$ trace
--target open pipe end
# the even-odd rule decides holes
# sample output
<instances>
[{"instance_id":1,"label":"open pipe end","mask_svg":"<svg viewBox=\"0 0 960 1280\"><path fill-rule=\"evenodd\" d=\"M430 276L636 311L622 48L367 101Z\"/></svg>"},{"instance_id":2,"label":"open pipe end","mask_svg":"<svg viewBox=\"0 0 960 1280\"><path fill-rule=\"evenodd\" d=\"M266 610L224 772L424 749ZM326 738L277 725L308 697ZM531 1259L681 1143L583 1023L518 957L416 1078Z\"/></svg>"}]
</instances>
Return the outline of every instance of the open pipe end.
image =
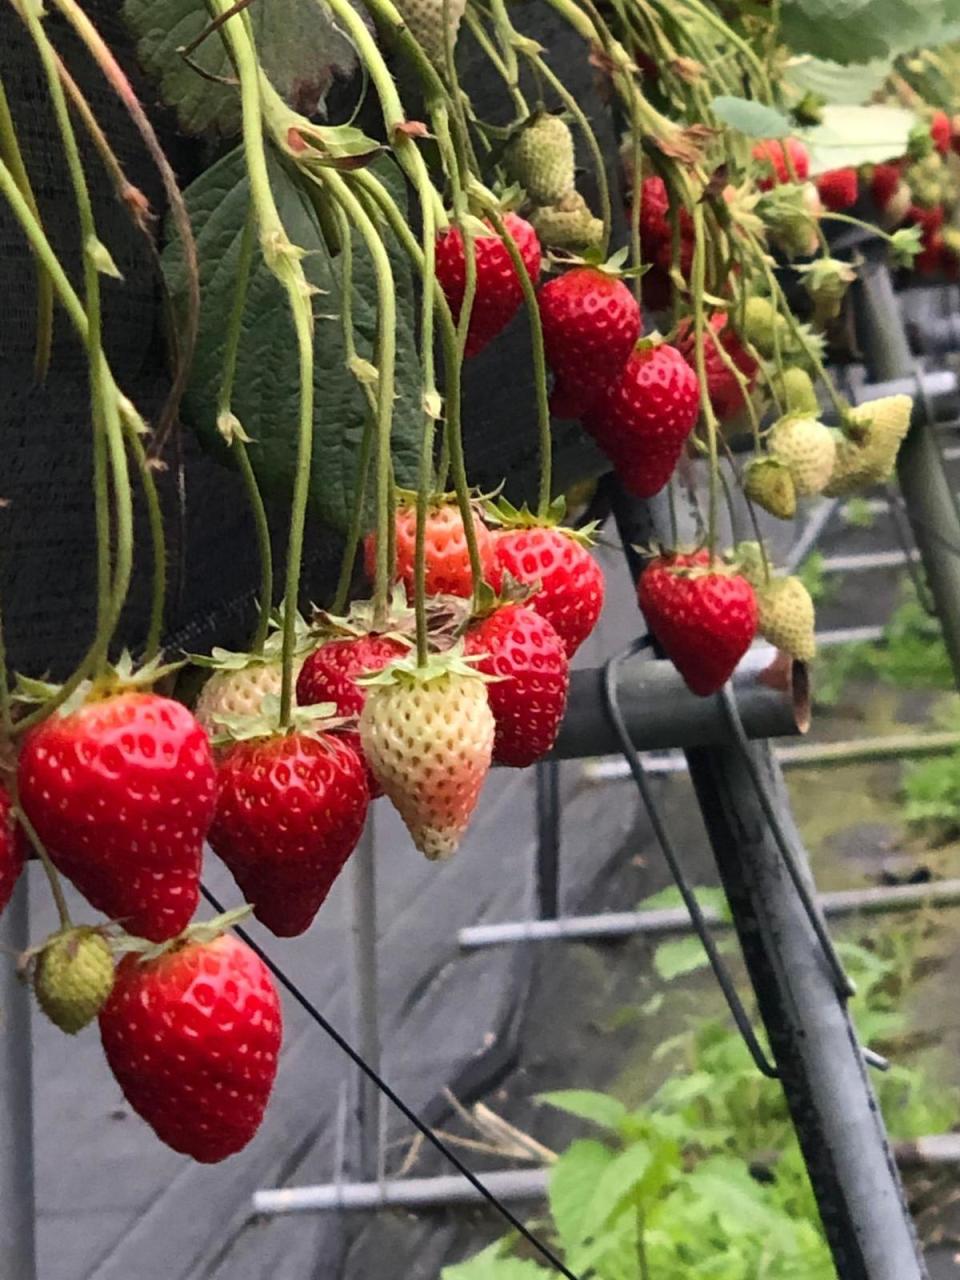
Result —
<instances>
[{"instance_id":1,"label":"open pipe end","mask_svg":"<svg viewBox=\"0 0 960 1280\"><path fill-rule=\"evenodd\" d=\"M782 651L776 651L774 658L758 677L760 682L773 689L789 695L797 734L806 734L810 728L812 717L812 702L810 672L807 662L794 659Z\"/></svg>"}]
</instances>

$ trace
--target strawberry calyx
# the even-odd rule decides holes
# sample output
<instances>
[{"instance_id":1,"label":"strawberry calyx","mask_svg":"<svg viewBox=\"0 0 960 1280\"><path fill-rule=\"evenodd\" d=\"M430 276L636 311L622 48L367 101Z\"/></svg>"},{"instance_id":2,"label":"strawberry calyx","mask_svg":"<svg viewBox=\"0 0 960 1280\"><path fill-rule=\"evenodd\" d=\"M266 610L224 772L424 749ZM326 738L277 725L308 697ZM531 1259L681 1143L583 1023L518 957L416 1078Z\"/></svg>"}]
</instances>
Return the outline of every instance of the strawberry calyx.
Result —
<instances>
[{"instance_id":1,"label":"strawberry calyx","mask_svg":"<svg viewBox=\"0 0 960 1280\"><path fill-rule=\"evenodd\" d=\"M386 614L380 616L375 626L376 608L373 599L364 599L350 602L347 613L340 615L314 606L311 614L309 632L313 640L322 643L335 639L358 638L369 635L382 635L408 644L415 631L415 611L408 605L405 587L401 581L393 585Z\"/></svg>"},{"instance_id":2,"label":"strawberry calyx","mask_svg":"<svg viewBox=\"0 0 960 1280\"><path fill-rule=\"evenodd\" d=\"M79 945L83 940L92 936L102 937L114 951L121 933L119 926L113 923L105 923L93 925L71 925L60 928L40 942L30 945L17 955L17 971L20 976L29 980L36 961L49 948L64 942L74 942Z\"/></svg>"},{"instance_id":3,"label":"strawberry calyx","mask_svg":"<svg viewBox=\"0 0 960 1280\"><path fill-rule=\"evenodd\" d=\"M576 529L563 526L561 522L566 512L566 500L562 494L551 501L546 513L533 512L525 502L519 509L503 497L485 504L484 515L487 522L502 532L534 528L553 528L586 548L595 544L594 535L599 525L596 521Z\"/></svg>"},{"instance_id":4,"label":"strawberry calyx","mask_svg":"<svg viewBox=\"0 0 960 1280\"><path fill-rule=\"evenodd\" d=\"M207 921L193 922L176 936L162 943L156 943L124 933L112 944L117 955L136 955L139 963L143 964L176 952L194 944L209 944L252 915L254 909L249 903L239 907L231 909Z\"/></svg>"},{"instance_id":5,"label":"strawberry calyx","mask_svg":"<svg viewBox=\"0 0 960 1280\"><path fill-rule=\"evenodd\" d=\"M501 583L498 591L494 591L485 583L486 590L480 593L480 597L465 617L457 633L461 634L470 623L489 616L506 606L525 604L541 590L540 582L531 583L520 581L505 568L501 572Z\"/></svg>"},{"instance_id":6,"label":"strawberry calyx","mask_svg":"<svg viewBox=\"0 0 960 1280\"><path fill-rule=\"evenodd\" d=\"M443 652L430 654L425 664L419 664L415 653L393 660L377 672L357 677L356 683L367 688L400 685L414 686L429 683L452 676L461 677L471 677L487 683L495 679L477 670L476 664L486 658L485 654L465 655L462 643L458 643Z\"/></svg>"},{"instance_id":7,"label":"strawberry calyx","mask_svg":"<svg viewBox=\"0 0 960 1280\"><path fill-rule=\"evenodd\" d=\"M275 694L268 694L263 697L260 710L256 715L235 715L221 713L216 716L216 724L221 731L212 737L212 746L221 747L238 742L296 734L319 737L331 730L355 727L356 717L337 716L336 703L324 702L293 708L287 726L280 723L280 698Z\"/></svg>"},{"instance_id":8,"label":"strawberry calyx","mask_svg":"<svg viewBox=\"0 0 960 1280\"><path fill-rule=\"evenodd\" d=\"M159 656L137 669L128 651L124 651L114 665L106 667L103 673L94 679L82 681L72 693L56 709L54 714L63 717L90 703L102 701L126 692L137 691L150 691L158 681L179 671L186 664L186 659L174 662L163 662ZM18 673L12 695L13 704L32 706L40 705L57 696L62 686L57 684L25 676Z\"/></svg>"},{"instance_id":9,"label":"strawberry calyx","mask_svg":"<svg viewBox=\"0 0 960 1280\"><path fill-rule=\"evenodd\" d=\"M261 652L257 653L231 651L215 645L209 655L187 654L185 659L197 667L217 671L239 671L252 667L272 664L282 659L284 618L282 607L271 611L269 621L270 629ZM300 657L309 652L314 643L311 628L298 611L295 618L295 638L294 657Z\"/></svg>"}]
</instances>

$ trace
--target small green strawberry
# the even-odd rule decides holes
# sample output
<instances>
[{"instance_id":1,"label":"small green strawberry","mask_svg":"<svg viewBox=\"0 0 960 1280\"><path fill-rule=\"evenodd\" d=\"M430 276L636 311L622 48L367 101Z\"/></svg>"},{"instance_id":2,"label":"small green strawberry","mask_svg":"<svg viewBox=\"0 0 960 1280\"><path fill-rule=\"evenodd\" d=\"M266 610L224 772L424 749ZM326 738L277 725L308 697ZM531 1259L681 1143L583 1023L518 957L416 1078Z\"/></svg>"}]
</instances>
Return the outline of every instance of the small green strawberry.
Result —
<instances>
[{"instance_id":1,"label":"small green strawberry","mask_svg":"<svg viewBox=\"0 0 960 1280\"><path fill-rule=\"evenodd\" d=\"M850 410L843 434L838 433L835 465L824 492L831 497L847 496L884 482L892 476L900 446L910 427L913 405L912 397L897 395L877 399L860 405Z\"/></svg>"},{"instance_id":2,"label":"small green strawberry","mask_svg":"<svg viewBox=\"0 0 960 1280\"><path fill-rule=\"evenodd\" d=\"M834 435L830 429L812 418L788 416L779 421L772 429L768 441L769 454L789 468L798 497L821 493L831 477L836 458L836 445Z\"/></svg>"},{"instance_id":3,"label":"small green strawberry","mask_svg":"<svg viewBox=\"0 0 960 1280\"><path fill-rule=\"evenodd\" d=\"M755 588L758 608L758 631L768 642L796 659L804 661L812 660L816 653L814 604L808 590L798 577L790 576L771 580Z\"/></svg>"},{"instance_id":4,"label":"small green strawberry","mask_svg":"<svg viewBox=\"0 0 960 1280\"><path fill-rule=\"evenodd\" d=\"M575 151L573 135L568 125L561 117L539 112L528 121L514 137L507 149L506 160L511 177L523 187L532 203L539 206L556 205L573 192L575 177Z\"/></svg>"},{"instance_id":5,"label":"small green strawberry","mask_svg":"<svg viewBox=\"0 0 960 1280\"><path fill-rule=\"evenodd\" d=\"M817 417L820 409L813 382L806 370L798 366L790 366L783 369L782 373L774 369L770 372L773 392L788 414Z\"/></svg>"},{"instance_id":6,"label":"small green strawberry","mask_svg":"<svg viewBox=\"0 0 960 1280\"><path fill-rule=\"evenodd\" d=\"M768 298L759 296L747 298L743 311L742 331L745 338L766 358L773 358L778 349L782 352L787 349L790 339L790 327L786 319Z\"/></svg>"},{"instance_id":7,"label":"small green strawberry","mask_svg":"<svg viewBox=\"0 0 960 1280\"><path fill-rule=\"evenodd\" d=\"M768 457L755 459L749 463L744 473L743 487L747 497L768 512L781 519L790 519L796 514L797 498L795 484L789 467L777 458Z\"/></svg>"},{"instance_id":8,"label":"small green strawberry","mask_svg":"<svg viewBox=\"0 0 960 1280\"><path fill-rule=\"evenodd\" d=\"M67 1034L74 1035L94 1020L109 997L114 985L114 961L109 943L98 929L84 926L63 930L51 936L43 945L34 962L32 981L38 1004L52 1023Z\"/></svg>"},{"instance_id":9,"label":"small green strawberry","mask_svg":"<svg viewBox=\"0 0 960 1280\"><path fill-rule=\"evenodd\" d=\"M543 245L556 250L582 251L599 246L603 237L603 222L593 215L583 196L574 191L557 204L536 209L529 218Z\"/></svg>"}]
</instances>

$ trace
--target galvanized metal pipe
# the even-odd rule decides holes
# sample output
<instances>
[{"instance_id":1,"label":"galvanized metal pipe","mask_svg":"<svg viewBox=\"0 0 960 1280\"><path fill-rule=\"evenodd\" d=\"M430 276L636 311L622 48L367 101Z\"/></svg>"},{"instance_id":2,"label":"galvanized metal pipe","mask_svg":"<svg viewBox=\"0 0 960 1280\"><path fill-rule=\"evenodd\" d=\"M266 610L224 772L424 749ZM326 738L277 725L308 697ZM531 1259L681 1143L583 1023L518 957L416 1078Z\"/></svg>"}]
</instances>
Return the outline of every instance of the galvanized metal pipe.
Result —
<instances>
[{"instance_id":1,"label":"galvanized metal pipe","mask_svg":"<svg viewBox=\"0 0 960 1280\"><path fill-rule=\"evenodd\" d=\"M465 950L523 942L540 942L564 940L600 940L639 935L657 936L690 933L692 929L689 915L683 906L635 912L612 912L539 921L516 921L465 927L458 934L459 946ZM930 908L948 908L960 905L960 878L924 884L840 891L820 894L817 899L825 915L832 918L860 915L875 915ZM704 916L711 928L730 929L733 923L729 916L712 907L702 906Z\"/></svg>"},{"instance_id":2,"label":"galvanized metal pipe","mask_svg":"<svg viewBox=\"0 0 960 1280\"><path fill-rule=\"evenodd\" d=\"M619 702L631 737L639 751L725 742L727 731L721 708L715 698L701 698L691 693L671 663L639 654L621 663L618 687ZM757 645L744 658L733 677L733 689L745 728L751 738L778 737L806 732L810 716L809 683L805 664L790 661L768 645ZM603 668L573 672L567 711L553 754L559 760L610 754L619 747L603 702Z\"/></svg>"},{"instance_id":3,"label":"galvanized metal pipe","mask_svg":"<svg viewBox=\"0 0 960 1280\"><path fill-rule=\"evenodd\" d=\"M36 1280L33 1142L31 1018L28 988L17 978L13 956L28 947L28 876L23 875L10 903L0 917L0 1277L4 1280Z\"/></svg>"},{"instance_id":4,"label":"galvanized metal pipe","mask_svg":"<svg viewBox=\"0 0 960 1280\"><path fill-rule=\"evenodd\" d=\"M915 415L912 427L900 450L897 469L900 486L928 583L935 602L956 681L960 685L960 516L947 476L933 425ZM897 302L888 268L881 262L871 262L862 267L855 297L860 342L870 375L877 379L907 378L913 374L914 366L905 329L897 312ZM930 408L936 420L936 409Z\"/></svg>"},{"instance_id":5,"label":"galvanized metal pipe","mask_svg":"<svg viewBox=\"0 0 960 1280\"><path fill-rule=\"evenodd\" d=\"M253 1193L253 1209L256 1214L266 1215L337 1210L368 1210L390 1207L412 1208L429 1206L482 1203L483 1199L474 1187L457 1175L443 1175L429 1178L407 1178L378 1182L331 1184L300 1188L263 1189ZM545 1198L550 1170L545 1168L493 1171L483 1175L484 1184L503 1202L533 1201Z\"/></svg>"},{"instance_id":6,"label":"galvanized metal pipe","mask_svg":"<svg viewBox=\"0 0 960 1280\"><path fill-rule=\"evenodd\" d=\"M379 1073L381 1056L377 946L377 925L375 807L371 805L364 830L350 862L352 882L353 994L354 1037L357 1049L371 1067ZM380 1132L379 1117L379 1092L372 1080L363 1072L354 1070L352 1086L352 1109L355 1126L353 1147L361 1178L376 1178L379 1163Z\"/></svg>"}]
</instances>

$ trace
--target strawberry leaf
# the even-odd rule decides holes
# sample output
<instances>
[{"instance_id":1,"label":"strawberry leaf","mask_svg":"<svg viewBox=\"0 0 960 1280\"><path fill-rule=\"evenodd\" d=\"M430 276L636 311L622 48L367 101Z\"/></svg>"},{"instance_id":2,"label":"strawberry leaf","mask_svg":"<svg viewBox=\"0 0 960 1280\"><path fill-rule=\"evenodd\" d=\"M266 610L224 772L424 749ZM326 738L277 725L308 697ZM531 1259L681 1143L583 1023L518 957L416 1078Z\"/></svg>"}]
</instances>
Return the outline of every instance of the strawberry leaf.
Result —
<instances>
[{"instance_id":1,"label":"strawberry leaf","mask_svg":"<svg viewBox=\"0 0 960 1280\"><path fill-rule=\"evenodd\" d=\"M271 156L270 181L280 214L292 243L305 252L303 267L316 291L314 444L310 496L314 513L327 524L344 531L353 506L364 415L364 397L357 379L346 365L339 311L341 303L341 262L329 250L312 203L292 175ZM248 446L250 461L265 492L281 502L289 501L296 469L299 371L295 336L284 291L258 255L253 268L240 340L232 407L251 440ZM197 242L202 300L197 347L182 414L208 448L229 464L230 450L217 426L217 397L222 375L227 316L232 308L241 238L250 193L240 150L229 153L186 189L185 196ZM396 394L392 435L397 482L409 483L414 479L422 415L419 362L416 347L413 291L409 268L394 241L385 232L398 294ZM351 299L356 343L361 360L373 358L377 319L377 290L370 258L364 245L355 238ZM186 282L179 240L173 237L163 256L164 272L175 306L185 306ZM373 167L401 205L405 198L400 175L391 161L382 160Z\"/></svg>"},{"instance_id":2,"label":"strawberry leaf","mask_svg":"<svg viewBox=\"0 0 960 1280\"><path fill-rule=\"evenodd\" d=\"M192 67L180 53L207 30L211 18L206 5L190 0L125 0L124 17L137 40L137 50L141 63L159 86L163 100L175 108L182 128L190 134L212 129L225 134L237 133L240 126L240 97L233 82L235 74L219 33L212 33L189 54ZM355 52L345 36L337 29L326 6L299 0L273 0L250 6L245 18L251 25L261 65L270 82L292 106L313 116L337 73L349 73L355 64Z\"/></svg>"}]
</instances>

